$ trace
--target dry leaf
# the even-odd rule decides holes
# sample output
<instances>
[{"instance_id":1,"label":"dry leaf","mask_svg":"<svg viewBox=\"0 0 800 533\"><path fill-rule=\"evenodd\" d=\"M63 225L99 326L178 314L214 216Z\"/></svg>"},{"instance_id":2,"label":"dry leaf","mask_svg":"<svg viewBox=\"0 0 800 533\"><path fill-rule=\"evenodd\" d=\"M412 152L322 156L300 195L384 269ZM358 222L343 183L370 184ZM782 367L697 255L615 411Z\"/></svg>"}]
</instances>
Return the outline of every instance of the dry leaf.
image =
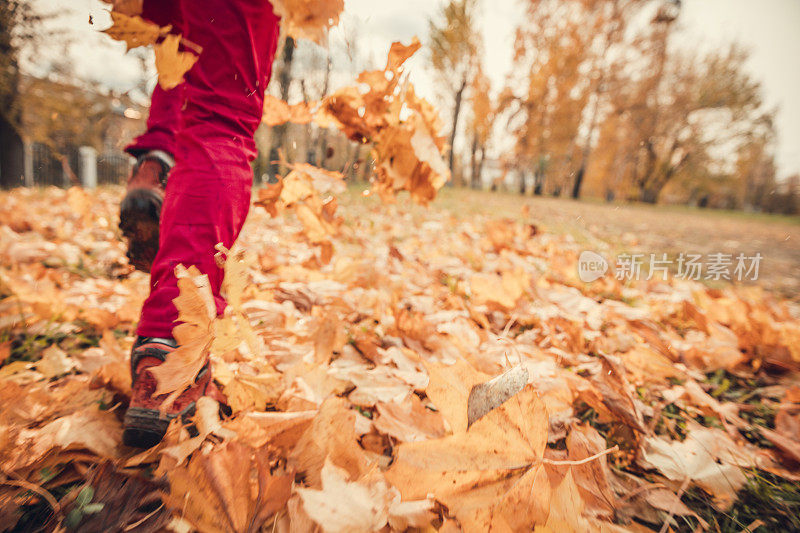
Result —
<instances>
[{"instance_id":1,"label":"dry leaf","mask_svg":"<svg viewBox=\"0 0 800 533\"><path fill-rule=\"evenodd\" d=\"M198 56L191 52L178 50L181 43L180 35L168 34L162 41L154 46L156 71L158 72L158 82L162 89L167 90L173 89L182 83L184 76L194 65L198 61Z\"/></svg>"},{"instance_id":2,"label":"dry leaf","mask_svg":"<svg viewBox=\"0 0 800 533\"><path fill-rule=\"evenodd\" d=\"M272 476L263 453L236 442L227 442L206 453L194 454L186 467L176 468L168 472L170 491L165 497L165 503L178 512L195 527L202 531L215 532L245 532L258 531L268 518L285 505L290 496L292 477L287 475Z\"/></svg>"},{"instance_id":3,"label":"dry leaf","mask_svg":"<svg viewBox=\"0 0 800 533\"><path fill-rule=\"evenodd\" d=\"M537 491L529 491L522 488L534 486L536 478L543 482L535 471L540 467L547 439L548 420L543 404L537 399L535 391L529 386L500 406L491 411L466 430L466 406L470 387L465 387L458 378L452 378L442 372L432 373L429 389L439 400L429 393L436 406L447 406L443 413L457 433L440 439L402 444L398 447L395 461L386 474L388 480L399 489L404 500L424 498L429 493L447 506L466 529L488 530L491 525L503 521L516 523L516 519L508 514L517 503L524 507L543 510L544 505L535 501ZM542 513L536 510L530 518L536 522L543 518ZM482 375L474 371L470 381L481 382ZM513 501L515 505L504 505L505 500Z\"/></svg>"},{"instance_id":4,"label":"dry leaf","mask_svg":"<svg viewBox=\"0 0 800 533\"><path fill-rule=\"evenodd\" d=\"M160 37L165 35L170 31L170 27L163 28L136 15L131 15L115 10L110 12L112 20L112 26L103 32L107 34L113 39L125 42L128 50L141 46L145 46L155 44Z\"/></svg>"},{"instance_id":5,"label":"dry leaf","mask_svg":"<svg viewBox=\"0 0 800 533\"><path fill-rule=\"evenodd\" d=\"M738 445L722 430L705 428L696 424L690 424L688 435L684 441L669 441L659 437L649 437L645 439L641 463L648 468L657 468L666 478L680 482L689 479L712 495L723 509L728 509L735 499L736 493L745 483L746 476L742 468L754 466L754 457Z\"/></svg>"},{"instance_id":6,"label":"dry leaf","mask_svg":"<svg viewBox=\"0 0 800 533\"><path fill-rule=\"evenodd\" d=\"M362 450L357 443L355 429L356 412L347 408L345 402L338 398L328 398L321 406L317 415L310 426L303 435L289 456L290 464L294 465L297 472L305 474L308 485L313 488L320 488L322 484L321 472L325 462L329 461L335 466L346 470L350 479L357 479L367 471L367 461Z\"/></svg>"},{"instance_id":7,"label":"dry leaf","mask_svg":"<svg viewBox=\"0 0 800 533\"><path fill-rule=\"evenodd\" d=\"M344 0L275 0L272 4L276 14L281 17L281 23L288 35L296 39L308 39L317 44L322 45L326 43L328 30L332 27L337 25L344 6Z\"/></svg>"},{"instance_id":8,"label":"dry leaf","mask_svg":"<svg viewBox=\"0 0 800 533\"><path fill-rule=\"evenodd\" d=\"M118 457L122 433L120 422L114 414L108 411L101 411L94 407L89 407L57 419L37 429L23 430L19 435L17 445L26 449L25 458L28 462L32 462L54 449L86 449L101 457L113 459Z\"/></svg>"},{"instance_id":9,"label":"dry leaf","mask_svg":"<svg viewBox=\"0 0 800 533\"><path fill-rule=\"evenodd\" d=\"M75 362L67 354L54 344L42 352L42 358L36 365L36 369L47 378L51 378L68 373L75 367Z\"/></svg>"},{"instance_id":10,"label":"dry leaf","mask_svg":"<svg viewBox=\"0 0 800 533\"><path fill-rule=\"evenodd\" d=\"M409 399L401 402L381 403L376 404L378 415L374 422L376 429L381 432L397 439L401 442L417 442L442 437L445 432L442 416L424 407L416 395L412 395Z\"/></svg>"},{"instance_id":11,"label":"dry leaf","mask_svg":"<svg viewBox=\"0 0 800 533\"><path fill-rule=\"evenodd\" d=\"M396 494L380 476L370 481L366 480L359 482L348 479L348 472L326 461L321 471L322 490L298 488L297 492L300 496L307 514L320 525L323 531L332 533L347 532L371 532L381 529L389 519L389 507Z\"/></svg>"},{"instance_id":12,"label":"dry leaf","mask_svg":"<svg viewBox=\"0 0 800 533\"><path fill-rule=\"evenodd\" d=\"M486 382L474 386L469 394L467 410L468 416L468 428L476 421L520 391L528 382L529 377L527 369L523 366L517 366Z\"/></svg>"},{"instance_id":13,"label":"dry leaf","mask_svg":"<svg viewBox=\"0 0 800 533\"><path fill-rule=\"evenodd\" d=\"M610 473L604 456L585 464L572 467L571 471L581 497L589 512L596 516L603 516L608 519L612 518L616 501L609 482ZM573 427L566 440L570 460L582 460L601 452L607 448L606 440L594 429L590 425Z\"/></svg>"}]
</instances>

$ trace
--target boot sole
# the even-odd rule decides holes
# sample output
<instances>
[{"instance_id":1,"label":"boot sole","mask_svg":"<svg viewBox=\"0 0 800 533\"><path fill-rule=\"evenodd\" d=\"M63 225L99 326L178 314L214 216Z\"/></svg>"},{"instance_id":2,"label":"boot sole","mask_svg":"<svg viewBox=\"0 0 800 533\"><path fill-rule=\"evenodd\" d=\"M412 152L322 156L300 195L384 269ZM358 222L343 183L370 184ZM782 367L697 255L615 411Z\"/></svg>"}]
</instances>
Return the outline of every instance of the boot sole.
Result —
<instances>
[{"instance_id":1,"label":"boot sole","mask_svg":"<svg viewBox=\"0 0 800 533\"><path fill-rule=\"evenodd\" d=\"M138 270L149 272L159 248L159 222L163 200L155 191L148 189L131 189L123 199L120 206L120 221L119 226L123 235L128 241L128 249L127 256L131 264Z\"/></svg>"},{"instance_id":2,"label":"boot sole","mask_svg":"<svg viewBox=\"0 0 800 533\"><path fill-rule=\"evenodd\" d=\"M135 407L130 407L126 412L124 418L123 442L126 446L138 448L150 448L158 444L164 436L171 421L180 416L185 423L195 412L195 404L193 403L182 412L178 414L161 414L159 410ZM196 429L190 425L189 430L191 436L196 436Z\"/></svg>"}]
</instances>

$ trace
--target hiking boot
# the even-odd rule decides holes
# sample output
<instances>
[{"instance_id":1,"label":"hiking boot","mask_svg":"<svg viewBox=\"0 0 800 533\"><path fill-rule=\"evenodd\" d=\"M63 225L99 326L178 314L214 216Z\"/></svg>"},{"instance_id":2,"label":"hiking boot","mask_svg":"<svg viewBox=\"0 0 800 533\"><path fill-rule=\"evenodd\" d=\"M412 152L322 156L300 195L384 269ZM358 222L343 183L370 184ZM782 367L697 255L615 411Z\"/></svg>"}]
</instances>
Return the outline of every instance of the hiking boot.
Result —
<instances>
[{"instance_id":1,"label":"hiking boot","mask_svg":"<svg viewBox=\"0 0 800 533\"><path fill-rule=\"evenodd\" d=\"M208 396L220 403L221 409L226 409L226 399L213 382L208 363L202 368L192 385L178 396L162 415L160 409L168 394L154 396L157 382L150 369L163 363L169 353L175 350L177 346L174 340L139 336L134 346L131 355L132 392L130 403L124 417L123 443L128 446L142 448L149 448L159 443L165 434L170 422L180 416L185 422L194 414L197 400L203 396Z\"/></svg>"},{"instance_id":2,"label":"hiking boot","mask_svg":"<svg viewBox=\"0 0 800 533\"><path fill-rule=\"evenodd\" d=\"M120 219L119 226L124 236L128 241L128 249L127 256L130 262L136 269L149 272L159 247L159 223L168 173L174 164L174 160L168 153L156 150L147 152L140 156L133 168L127 184L127 192L120 205Z\"/></svg>"}]
</instances>

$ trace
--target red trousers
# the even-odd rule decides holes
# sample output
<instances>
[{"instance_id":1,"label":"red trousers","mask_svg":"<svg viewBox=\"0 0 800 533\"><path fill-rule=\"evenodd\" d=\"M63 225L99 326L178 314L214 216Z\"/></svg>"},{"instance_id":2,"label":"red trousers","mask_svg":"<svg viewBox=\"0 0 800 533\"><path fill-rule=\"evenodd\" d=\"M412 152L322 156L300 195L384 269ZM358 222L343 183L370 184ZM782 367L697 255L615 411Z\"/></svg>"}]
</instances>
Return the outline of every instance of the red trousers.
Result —
<instances>
[{"instance_id":1,"label":"red trousers","mask_svg":"<svg viewBox=\"0 0 800 533\"><path fill-rule=\"evenodd\" d=\"M143 307L138 335L169 338L178 314L172 300L178 295L175 265L196 266L209 277L219 313L224 310L225 302L219 293L224 273L214 261L216 243L231 247L239 233L249 210L253 174L249 163L256 155L254 135L262 116L264 92L270 77L279 34L278 19L267 0L144 0L143 17L161 25L172 24L176 32L202 47L202 53L182 85L169 91L155 87L146 132L126 148L133 156L155 149L167 151L175 157L176 164L169 175L160 223L160 247L151 270L150 294Z\"/></svg>"}]
</instances>

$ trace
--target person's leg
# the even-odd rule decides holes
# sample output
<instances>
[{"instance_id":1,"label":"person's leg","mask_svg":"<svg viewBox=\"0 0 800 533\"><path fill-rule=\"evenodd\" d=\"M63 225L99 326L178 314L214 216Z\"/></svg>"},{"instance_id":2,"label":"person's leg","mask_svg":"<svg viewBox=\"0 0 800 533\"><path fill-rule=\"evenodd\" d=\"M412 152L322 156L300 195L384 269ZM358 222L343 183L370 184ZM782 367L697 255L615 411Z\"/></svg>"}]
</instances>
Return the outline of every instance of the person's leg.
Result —
<instances>
[{"instance_id":1,"label":"person's leg","mask_svg":"<svg viewBox=\"0 0 800 533\"><path fill-rule=\"evenodd\" d=\"M238 235L249 209L252 172L249 162L256 156L254 135L262 116L264 91L269 79L278 38L278 20L267 0L205 0L200 4L185 1L183 15L185 38L203 47L198 61L186 76L185 103L176 140L176 165L171 172L162 213L160 248L151 272L151 293L144 306L138 332L142 336L169 337L178 314L172 301L178 294L174 270L177 265L196 266L209 277L219 313L225 305L219 293L223 272L214 262L215 247L218 242L230 248Z\"/></svg>"},{"instance_id":2,"label":"person's leg","mask_svg":"<svg viewBox=\"0 0 800 533\"><path fill-rule=\"evenodd\" d=\"M148 424L164 397L151 397L156 383L147 368L161 363L174 345L168 342L178 314L173 302L179 293L174 270L177 265L195 266L209 278L219 314L226 304L220 295L223 272L213 260L218 242L230 248L239 233L249 210L253 174L249 164L255 156L254 134L261 120L264 92L269 79L278 38L278 20L267 0L205 0L201 3L183 0L184 37L202 47L198 61L186 75L184 101L175 146L175 165L170 174L161 216L160 246L151 270L151 292L144 305L138 329L140 350L133 351L134 395L126 419L126 443L149 445L167 425ZM206 369L168 412L174 416L190 408L198 394L209 394L210 378Z\"/></svg>"},{"instance_id":3,"label":"person's leg","mask_svg":"<svg viewBox=\"0 0 800 533\"><path fill-rule=\"evenodd\" d=\"M175 152L175 139L180 118L180 112L183 102L184 83L168 91L164 90L157 84L151 96L151 103L145 132L134 139L132 143L125 147L125 151L132 156L137 158L151 151L161 151L167 154L172 158Z\"/></svg>"},{"instance_id":4,"label":"person's leg","mask_svg":"<svg viewBox=\"0 0 800 533\"><path fill-rule=\"evenodd\" d=\"M128 241L128 257L131 264L137 269L148 272L159 247L159 220L163 202L164 188L170 169L174 166L175 138L178 129L183 98L184 84L166 92L157 84L153 92L145 132L124 149L137 160L128 179L126 194L120 205L120 229ZM183 31L179 0L144 0L142 17L161 26L171 25L175 32Z\"/></svg>"}]
</instances>

